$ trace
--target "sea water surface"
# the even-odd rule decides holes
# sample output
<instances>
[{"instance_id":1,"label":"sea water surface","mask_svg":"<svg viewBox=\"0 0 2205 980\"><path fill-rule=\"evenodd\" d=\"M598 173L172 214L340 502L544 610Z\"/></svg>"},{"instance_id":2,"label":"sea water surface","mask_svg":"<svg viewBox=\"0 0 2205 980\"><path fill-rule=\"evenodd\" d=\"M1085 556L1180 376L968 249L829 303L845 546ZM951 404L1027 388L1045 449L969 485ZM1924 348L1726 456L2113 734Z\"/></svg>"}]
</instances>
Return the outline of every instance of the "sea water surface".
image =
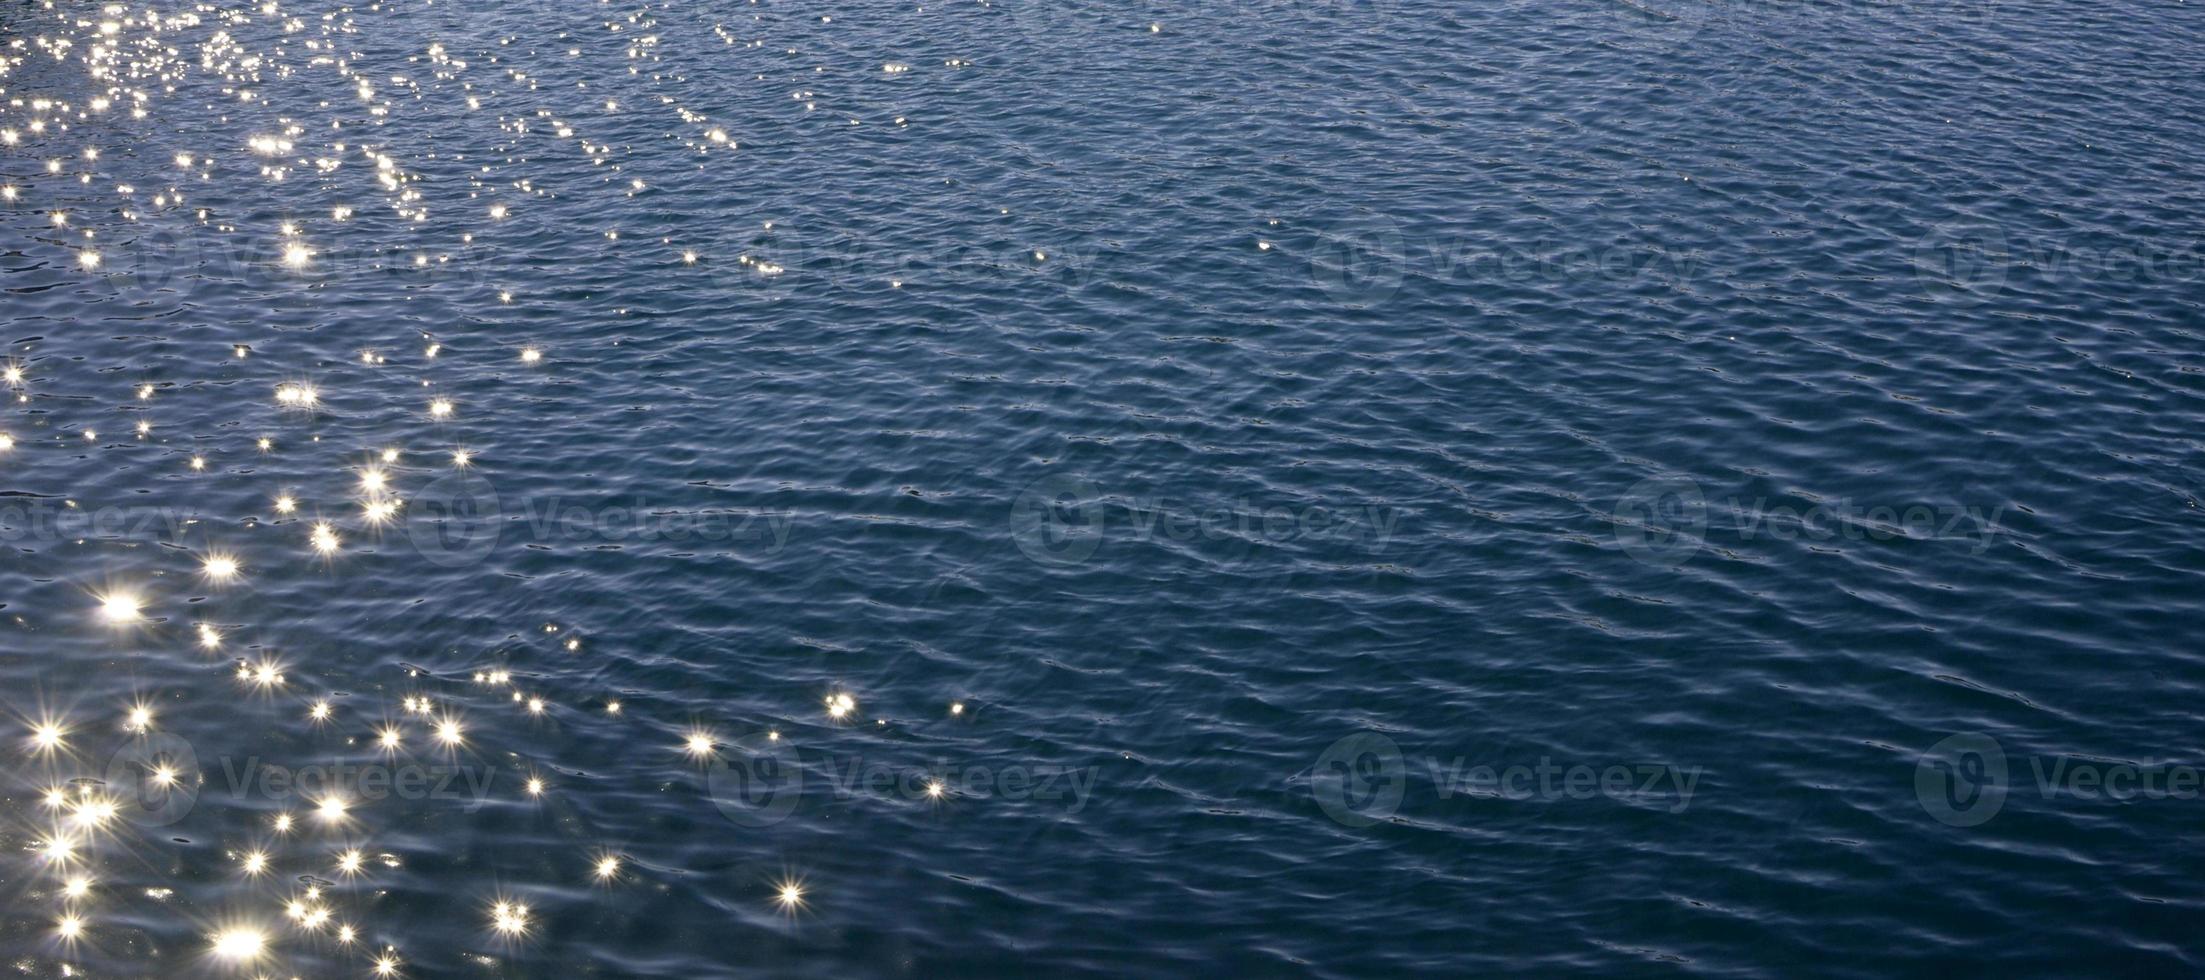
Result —
<instances>
[{"instance_id":1,"label":"sea water surface","mask_svg":"<svg viewBox=\"0 0 2205 980\"><path fill-rule=\"evenodd\" d=\"M1510 0L295 2L0 3L0 770L0 952L21 976L1135 976L2197 974L2201 949L2205 401L2205 6L2171 0Z\"/></svg>"}]
</instances>

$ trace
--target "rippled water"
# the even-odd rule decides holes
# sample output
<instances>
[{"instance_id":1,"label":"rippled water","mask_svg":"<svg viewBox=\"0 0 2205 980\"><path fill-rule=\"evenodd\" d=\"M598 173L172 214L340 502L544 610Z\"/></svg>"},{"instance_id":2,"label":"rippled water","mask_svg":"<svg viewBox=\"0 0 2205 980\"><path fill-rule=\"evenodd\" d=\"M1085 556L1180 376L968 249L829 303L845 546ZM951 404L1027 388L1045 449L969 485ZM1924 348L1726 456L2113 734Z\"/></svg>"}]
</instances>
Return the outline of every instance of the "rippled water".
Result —
<instances>
[{"instance_id":1,"label":"rippled water","mask_svg":"<svg viewBox=\"0 0 2205 980\"><path fill-rule=\"evenodd\" d=\"M2205 13L2180 2L1301 2L112 4L60 1L0 7L0 240L9 405L0 410L0 700L6 724L0 951L25 975L1389 975L1575 971L1771 975L1997 970L2187 974L2199 970L2200 453Z\"/></svg>"}]
</instances>

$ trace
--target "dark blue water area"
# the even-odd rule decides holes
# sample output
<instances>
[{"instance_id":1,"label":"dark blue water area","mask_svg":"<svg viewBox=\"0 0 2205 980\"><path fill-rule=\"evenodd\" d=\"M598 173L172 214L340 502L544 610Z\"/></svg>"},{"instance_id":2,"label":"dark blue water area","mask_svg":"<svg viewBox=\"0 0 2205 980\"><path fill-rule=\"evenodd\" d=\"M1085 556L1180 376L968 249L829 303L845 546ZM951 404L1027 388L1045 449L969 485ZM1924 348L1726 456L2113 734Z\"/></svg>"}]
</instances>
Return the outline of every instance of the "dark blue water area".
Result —
<instances>
[{"instance_id":1,"label":"dark blue water area","mask_svg":"<svg viewBox=\"0 0 2205 980\"><path fill-rule=\"evenodd\" d=\"M2185 3L1230 0L1220 3L55 3L0 5L0 368L0 951L23 976L680 976L2193 975L2201 968L2200 428L2205 422L2205 12Z\"/></svg>"}]
</instances>

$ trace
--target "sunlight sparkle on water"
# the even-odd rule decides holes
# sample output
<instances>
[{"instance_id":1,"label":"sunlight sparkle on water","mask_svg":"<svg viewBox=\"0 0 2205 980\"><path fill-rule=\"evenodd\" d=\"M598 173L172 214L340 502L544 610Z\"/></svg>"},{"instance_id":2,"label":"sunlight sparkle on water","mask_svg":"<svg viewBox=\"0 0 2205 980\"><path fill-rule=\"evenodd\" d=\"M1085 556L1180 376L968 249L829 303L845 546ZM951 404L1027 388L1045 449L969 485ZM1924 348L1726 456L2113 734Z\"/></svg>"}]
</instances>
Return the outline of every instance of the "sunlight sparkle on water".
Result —
<instances>
[{"instance_id":1,"label":"sunlight sparkle on water","mask_svg":"<svg viewBox=\"0 0 2205 980\"><path fill-rule=\"evenodd\" d=\"M33 725L32 738L34 747L42 751L50 751L58 749L64 745L66 728L57 722L43 721Z\"/></svg>"},{"instance_id":2,"label":"sunlight sparkle on water","mask_svg":"<svg viewBox=\"0 0 2205 980\"><path fill-rule=\"evenodd\" d=\"M235 579L240 574L240 565L236 559L224 553L210 553L203 563L203 573L208 579L217 583L226 583Z\"/></svg>"},{"instance_id":3,"label":"sunlight sparkle on water","mask_svg":"<svg viewBox=\"0 0 2205 980\"><path fill-rule=\"evenodd\" d=\"M220 932L214 937L213 952L218 958L235 963L246 963L257 959L266 951L267 935L260 930L248 927L234 927Z\"/></svg>"},{"instance_id":4,"label":"sunlight sparkle on water","mask_svg":"<svg viewBox=\"0 0 2205 980\"><path fill-rule=\"evenodd\" d=\"M686 737L684 747L686 752L693 756L701 758L712 754L714 749L714 738L707 732L699 730L690 732Z\"/></svg>"},{"instance_id":5,"label":"sunlight sparkle on water","mask_svg":"<svg viewBox=\"0 0 2205 980\"><path fill-rule=\"evenodd\" d=\"M529 908L525 905L500 900L494 904L492 910L492 926L499 934L510 937L525 934L529 925Z\"/></svg>"},{"instance_id":6,"label":"sunlight sparkle on water","mask_svg":"<svg viewBox=\"0 0 2205 980\"><path fill-rule=\"evenodd\" d=\"M786 911L794 911L802 907L804 903L804 890L799 882L792 880L784 880L778 887L776 894L776 902Z\"/></svg>"},{"instance_id":7,"label":"sunlight sparkle on water","mask_svg":"<svg viewBox=\"0 0 2205 980\"><path fill-rule=\"evenodd\" d=\"M141 600L135 594L124 591L116 591L104 596L101 601L101 614L106 621L112 624L125 624L137 621L141 614Z\"/></svg>"}]
</instances>

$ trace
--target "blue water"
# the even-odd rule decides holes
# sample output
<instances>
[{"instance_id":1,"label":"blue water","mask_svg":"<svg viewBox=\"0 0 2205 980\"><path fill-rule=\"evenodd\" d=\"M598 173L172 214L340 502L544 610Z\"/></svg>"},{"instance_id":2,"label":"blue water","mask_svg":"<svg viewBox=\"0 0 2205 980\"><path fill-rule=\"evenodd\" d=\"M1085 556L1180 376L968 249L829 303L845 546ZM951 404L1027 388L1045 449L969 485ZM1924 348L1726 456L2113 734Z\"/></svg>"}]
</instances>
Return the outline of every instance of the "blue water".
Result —
<instances>
[{"instance_id":1,"label":"blue water","mask_svg":"<svg viewBox=\"0 0 2205 980\"><path fill-rule=\"evenodd\" d=\"M1861 975L1973 973L2195 975L2200 947L2201 425L2205 425L2205 11L2177 2L1235 2L94 4L0 7L0 274L9 372L0 441L0 951L23 976L932 976Z\"/></svg>"}]
</instances>

